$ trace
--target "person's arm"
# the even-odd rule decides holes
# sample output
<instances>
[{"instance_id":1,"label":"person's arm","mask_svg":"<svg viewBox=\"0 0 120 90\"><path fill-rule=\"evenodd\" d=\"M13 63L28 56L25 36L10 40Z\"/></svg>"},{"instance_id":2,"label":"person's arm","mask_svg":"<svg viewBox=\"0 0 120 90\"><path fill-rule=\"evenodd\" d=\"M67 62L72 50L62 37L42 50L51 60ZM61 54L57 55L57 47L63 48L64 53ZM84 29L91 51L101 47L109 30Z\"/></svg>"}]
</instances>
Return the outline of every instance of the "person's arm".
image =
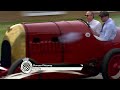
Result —
<instances>
[{"instance_id":1,"label":"person's arm","mask_svg":"<svg viewBox=\"0 0 120 90\"><path fill-rule=\"evenodd\" d=\"M94 36L97 40L104 41L108 41L95 35Z\"/></svg>"},{"instance_id":2,"label":"person's arm","mask_svg":"<svg viewBox=\"0 0 120 90\"><path fill-rule=\"evenodd\" d=\"M96 32L97 36L99 36L102 28L101 22L100 24L99 22L96 26Z\"/></svg>"},{"instance_id":3,"label":"person's arm","mask_svg":"<svg viewBox=\"0 0 120 90\"><path fill-rule=\"evenodd\" d=\"M97 36L101 35L100 34L101 29L102 27L101 23L94 23L96 24L91 26L92 30L92 33Z\"/></svg>"},{"instance_id":4,"label":"person's arm","mask_svg":"<svg viewBox=\"0 0 120 90\"><path fill-rule=\"evenodd\" d=\"M101 32L102 27L101 23L98 23L98 24L94 26L94 30L92 30L92 33L97 36L101 35L100 34L100 30Z\"/></svg>"}]
</instances>

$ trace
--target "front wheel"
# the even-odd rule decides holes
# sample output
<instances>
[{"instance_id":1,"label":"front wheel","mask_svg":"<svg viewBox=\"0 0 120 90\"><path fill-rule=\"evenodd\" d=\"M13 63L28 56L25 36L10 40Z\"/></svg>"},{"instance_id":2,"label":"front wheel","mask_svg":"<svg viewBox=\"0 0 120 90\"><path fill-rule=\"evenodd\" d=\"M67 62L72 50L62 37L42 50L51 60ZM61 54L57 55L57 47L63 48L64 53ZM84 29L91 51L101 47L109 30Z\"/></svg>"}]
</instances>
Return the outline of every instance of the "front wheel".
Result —
<instances>
[{"instance_id":1,"label":"front wheel","mask_svg":"<svg viewBox=\"0 0 120 90\"><path fill-rule=\"evenodd\" d=\"M104 57L103 60L101 67L101 70L103 78L104 79L120 79L120 49L118 48L110 50Z\"/></svg>"},{"instance_id":2,"label":"front wheel","mask_svg":"<svg viewBox=\"0 0 120 90\"><path fill-rule=\"evenodd\" d=\"M13 74L17 72L21 72L22 71L21 68L21 64L26 60L30 61L32 65L33 64L37 64L35 61L35 60L28 58L22 58L24 59L19 59L14 62L9 69L7 75ZM25 68L23 67L27 72L30 68L30 65L26 63L23 65L26 65Z\"/></svg>"}]
</instances>

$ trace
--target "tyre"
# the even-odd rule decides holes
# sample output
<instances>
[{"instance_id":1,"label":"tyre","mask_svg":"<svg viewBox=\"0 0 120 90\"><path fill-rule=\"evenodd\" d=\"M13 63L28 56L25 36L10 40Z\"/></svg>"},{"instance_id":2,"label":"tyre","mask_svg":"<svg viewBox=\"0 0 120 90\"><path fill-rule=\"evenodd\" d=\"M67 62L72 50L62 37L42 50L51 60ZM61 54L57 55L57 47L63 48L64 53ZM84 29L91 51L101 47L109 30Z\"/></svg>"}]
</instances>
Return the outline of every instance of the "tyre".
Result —
<instances>
[{"instance_id":1,"label":"tyre","mask_svg":"<svg viewBox=\"0 0 120 90\"><path fill-rule=\"evenodd\" d=\"M20 71L20 67L24 59L26 59L27 58L23 58L23 59L19 59L14 62L9 69L7 75L9 75L15 73L17 69L17 73L19 71L20 73L21 69ZM35 61L29 58L28 59L32 64L37 64Z\"/></svg>"},{"instance_id":2,"label":"tyre","mask_svg":"<svg viewBox=\"0 0 120 90\"><path fill-rule=\"evenodd\" d=\"M116 48L111 50L104 56L102 63L101 64L101 72L104 80L105 79L120 79L120 48Z\"/></svg>"},{"instance_id":3,"label":"tyre","mask_svg":"<svg viewBox=\"0 0 120 90\"><path fill-rule=\"evenodd\" d=\"M1 62L0 62L2 67L4 67L9 68L11 65L11 48L10 43L6 40L5 39L2 43L1 48Z\"/></svg>"}]
</instances>

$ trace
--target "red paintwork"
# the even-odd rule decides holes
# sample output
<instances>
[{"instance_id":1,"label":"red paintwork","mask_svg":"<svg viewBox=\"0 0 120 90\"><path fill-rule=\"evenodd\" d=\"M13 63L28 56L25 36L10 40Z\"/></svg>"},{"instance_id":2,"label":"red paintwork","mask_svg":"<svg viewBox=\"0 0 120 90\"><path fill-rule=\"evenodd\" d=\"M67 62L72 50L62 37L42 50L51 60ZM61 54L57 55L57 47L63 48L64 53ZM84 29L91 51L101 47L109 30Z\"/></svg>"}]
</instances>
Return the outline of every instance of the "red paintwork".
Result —
<instances>
[{"instance_id":1,"label":"red paintwork","mask_svg":"<svg viewBox=\"0 0 120 90\"><path fill-rule=\"evenodd\" d=\"M82 64L90 62L92 60L101 60L103 57L110 49L120 47L119 32L118 30L118 34L115 40L113 41L100 41L95 38L92 33L90 28L85 24L83 22L77 21L62 21L58 22L50 22L40 23L24 24L24 25L26 32L26 51L30 51L26 53L26 57L29 57L36 60L37 62L42 63L60 63L75 64L82 63ZM76 32L81 33L82 37L82 39L72 43L65 43L63 44L59 42L54 42L50 40L54 37L58 37L69 32ZM34 43L32 42L33 38L37 38L36 37L40 38L41 41L38 43ZM92 35L89 37L87 37L86 38L85 33L89 32Z\"/></svg>"},{"instance_id":2,"label":"red paintwork","mask_svg":"<svg viewBox=\"0 0 120 90\"><path fill-rule=\"evenodd\" d=\"M76 20L77 21L68 21L52 22L34 23L27 23L22 25L24 26L26 33L26 57L28 57L32 59L37 61L40 64L63 64L61 63L68 64L87 64L94 61L97 61L97 67L98 69L104 56L108 51L114 48L120 48L120 27L118 30L116 38L112 41L100 41L95 38L92 33L90 28L84 23L80 21ZM74 42L68 43L62 43L58 41L56 42L52 41L52 40L62 36L63 35L70 33L71 32L79 33L81 36L82 37L78 40ZM40 74L40 78L46 79L64 78L71 78L80 77L79 75L75 75L62 73L44 73ZM85 76L90 76L91 74L91 73L87 73L84 75L80 75L84 77ZM86 33L90 33L90 37L86 37L85 35ZM34 75L30 77L32 78L35 77ZM34 41L35 37L36 39L34 43ZM0 76L2 76L1 74ZM30 78L29 76L28 78Z\"/></svg>"},{"instance_id":3,"label":"red paintwork","mask_svg":"<svg viewBox=\"0 0 120 90\"><path fill-rule=\"evenodd\" d=\"M27 45L26 47L26 51L30 51L31 52L27 52L26 55L28 57L32 58L36 60L40 63L60 63L62 59L62 45L59 43L54 43L51 41L52 37L56 37L60 35L60 32L57 26L55 26L57 25L51 22L47 23L38 23L28 24L24 24L26 32L26 42L27 40L26 45ZM34 43L32 42L33 38L36 38L37 37L41 39L41 42L39 43Z\"/></svg>"},{"instance_id":4,"label":"red paintwork","mask_svg":"<svg viewBox=\"0 0 120 90\"><path fill-rule=\"evenodd\" d=\"M35 60L39 63L42 64L44 63L49 64L59 63L72 64L86 64L95 61L97 61L97 66L99 69L102 60L105 54L110 50L114 48L120 48L120 29L119 27L118 32L116 38L112 41L100 41L95 38L92 33L90 28L84 23L77 20L75 21L69 21L51 22L37 23L27 24L23 24L25 28L26 32L26 52L26 56ZM58 37L71 32L77 32L81 34L82 38L75 42L71 43L66 43L54 42L53 43L52 38ZM54 74L54 75L47 73L48 74L42 74L41 76L43 75L43 78L50 77L52 78L52 75L54 79L55 78L54 76L65 78L65 74L62 75L64 76L59 76L63 74L56 75ZM33 38L40 38L40 42L36 43L33 43ZM85 35L86 33L90 33L90 37L86 37ZM87 77L87 74L86 75Z\"/></svg>"}]
</instances>

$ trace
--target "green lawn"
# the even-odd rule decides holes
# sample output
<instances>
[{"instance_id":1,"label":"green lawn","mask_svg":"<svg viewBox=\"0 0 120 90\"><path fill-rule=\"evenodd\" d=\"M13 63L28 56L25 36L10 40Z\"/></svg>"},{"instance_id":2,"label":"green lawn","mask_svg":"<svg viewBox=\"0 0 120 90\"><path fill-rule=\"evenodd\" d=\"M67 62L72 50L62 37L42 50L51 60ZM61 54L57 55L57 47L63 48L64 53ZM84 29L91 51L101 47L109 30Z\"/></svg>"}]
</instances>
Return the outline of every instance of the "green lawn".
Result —
<instances>
[{"instance_id":1,"label":"green lawn","mask_svg":"<svg viewBox=\"0 0 120 90\"><path fill-rule=\"evenodd\" d=\"M0 53L1 51L1 46L2 40L7 29L9 27L12 25L23 22L21 21L17 21L13 22L0 22ZM113 19L115 20L116 24L116 25L120 27L120 14L116 14L112 13L110 14ZM77 18L78 17L74 18L69 17L63 20L76 20ZM28 22L48 22L46 21L40 21L36 20L32 20ZM99 20L100 21L101 21L99 17L97 16L95 16L95 19ZM83 16L79 17L85 20L85 17ZM56 21L61 21L59 20L55 19L57 20L53 20ZM1 52L0 55L1 57Z\"/></svg>"}]
</instances>

